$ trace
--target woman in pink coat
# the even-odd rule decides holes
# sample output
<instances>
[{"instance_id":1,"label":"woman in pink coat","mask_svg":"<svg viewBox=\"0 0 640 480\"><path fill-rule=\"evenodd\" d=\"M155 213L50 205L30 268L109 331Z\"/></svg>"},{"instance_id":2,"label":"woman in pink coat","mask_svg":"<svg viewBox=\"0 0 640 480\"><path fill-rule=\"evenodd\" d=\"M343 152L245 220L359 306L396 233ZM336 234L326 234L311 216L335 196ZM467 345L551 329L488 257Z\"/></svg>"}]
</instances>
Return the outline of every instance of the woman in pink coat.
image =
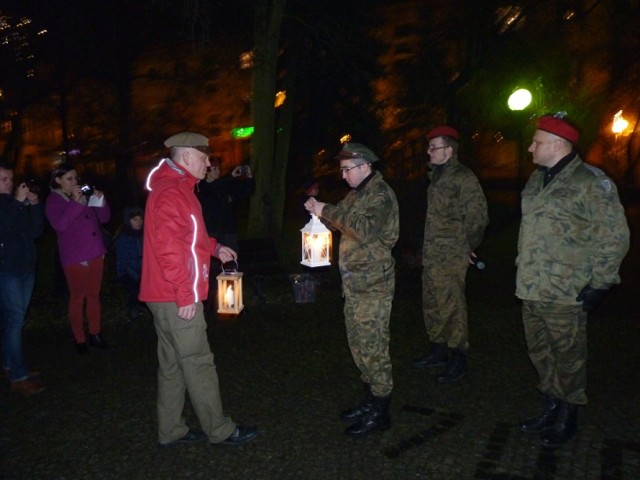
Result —
<instances>
[{"instance_id":1,"label":"woman in pink coat","mask_svg":"<svg viewBox=\"0 0 640 480\"><path fill-rule=\"evenodd\" d=\"M52 172L50 181L51 193L47 199L45 207L45 214L57 235L60 260L69 288L69 300L68 315L78 354L88 353L87 343L91 346L102 349L111 349L101 334L101 314L100 293L106 249L103 240L101 225L110 219L110 210L103 193L90 187L84 188L79 186L76 169L71 164L62 164ZM83 311L85 303L88 323L88 339L85 332Z\"/></svg>"}]
</instances>

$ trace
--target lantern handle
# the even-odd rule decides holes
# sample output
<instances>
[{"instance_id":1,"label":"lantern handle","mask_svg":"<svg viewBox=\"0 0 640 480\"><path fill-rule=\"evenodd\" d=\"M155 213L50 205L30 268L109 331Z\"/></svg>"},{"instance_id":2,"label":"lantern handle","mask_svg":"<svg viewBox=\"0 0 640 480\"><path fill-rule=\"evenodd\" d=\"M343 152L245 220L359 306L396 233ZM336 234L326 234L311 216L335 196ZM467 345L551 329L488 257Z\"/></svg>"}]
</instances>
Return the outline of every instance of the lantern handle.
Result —
<instances>
[{"instance_id":1,"label":"lantern handle","mask_svg":"<svg viewBox=\"0 0 640 480\"><path fill-rule=\"evenodd\" d=\"M237 259L235 259L231 260L235 263L235 269L233 270L225 270L224 265L226 264L224 263L229 263L232 261L227 262L221 262L221 269L222 273L237 273L238 271L238 264Z\"/></svg>"}]
</instances>

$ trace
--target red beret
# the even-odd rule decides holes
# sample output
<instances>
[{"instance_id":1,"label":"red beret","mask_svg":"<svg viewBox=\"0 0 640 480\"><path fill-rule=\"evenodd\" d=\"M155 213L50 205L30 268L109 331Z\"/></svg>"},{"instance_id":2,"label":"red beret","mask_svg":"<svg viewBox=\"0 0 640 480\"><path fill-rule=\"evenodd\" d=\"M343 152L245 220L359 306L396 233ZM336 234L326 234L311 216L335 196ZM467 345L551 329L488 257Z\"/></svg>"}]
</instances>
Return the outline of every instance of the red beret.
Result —
<instances>
[{"instance_id":1,"label":"red beret","mask_svg":"<svg viewBox=\"0 0 640 480\"><path fill-rule=\"evenodd\" d=\"M550 115L546 115L539 118L537 125L538 130L543 130L563 138L574 144L578 143L580 136L579 131L572 125L562 118L558 118Z\"/></svg>"},{"instance_id":2,"label":"red beret","mask_svg":"<svg viewBox=\"0 0 640 480\"><path fill-rule=\"evenodd\" d=\"M459 133L452 127L447 125L443 125L435 128L427 133L427 139L430 140L434 138L442 136L446 136L451 137L458 141L459 137Z\"/></svg>"}]
</instances>

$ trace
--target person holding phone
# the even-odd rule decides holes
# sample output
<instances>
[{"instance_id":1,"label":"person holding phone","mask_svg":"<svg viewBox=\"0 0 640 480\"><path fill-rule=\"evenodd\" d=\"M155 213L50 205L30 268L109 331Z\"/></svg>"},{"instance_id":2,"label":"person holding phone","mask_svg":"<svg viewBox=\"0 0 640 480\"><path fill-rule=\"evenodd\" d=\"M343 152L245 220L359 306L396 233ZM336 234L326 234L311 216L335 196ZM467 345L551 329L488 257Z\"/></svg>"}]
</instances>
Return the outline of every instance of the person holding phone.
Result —
<instances>
[{"instance_id":1,"label":"person holding phone","mask_svg":"<svg viewBox=\"0 0 640 480\"><path fill-rule=\"evenodd\" d=\"M110 209L103 192L92 187L90 195L79 185L77 172L74 166L65 162L51 172L50 183L51 193L47 198L45 208L46 216L57 235L60 260L69 289L69 301L68 314L77 353L82 355L89 352L88 345L103 350L112 349L101 334L101 307L100 294L104 269L104 257L107 251L103 240L102 225L110 220ZM88 337L84 327L84 311L85 303L88 327Z\"/></svg>"}]
</instances>

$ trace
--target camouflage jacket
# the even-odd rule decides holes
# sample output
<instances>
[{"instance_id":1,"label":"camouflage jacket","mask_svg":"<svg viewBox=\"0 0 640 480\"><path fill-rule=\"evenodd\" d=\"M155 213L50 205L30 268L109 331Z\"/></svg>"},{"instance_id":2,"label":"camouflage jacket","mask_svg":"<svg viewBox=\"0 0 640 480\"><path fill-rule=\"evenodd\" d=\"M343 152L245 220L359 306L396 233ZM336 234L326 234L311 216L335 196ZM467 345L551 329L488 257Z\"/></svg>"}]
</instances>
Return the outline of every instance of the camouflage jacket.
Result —
<instances>
[{"instance_id":1,"label":"camouflage jacket","mask_svg":"<svg viewBox=\"0 0 640 480\"><path fill-rule=\"evenodd\" d=\"M431 182L427 190L427 209L424 233L422 260L423 265L427 265L435 258L439 261L443 261L442 255L467 255L479 246L483 238L485 229L488 223L487 201L477 178L469 168L459 162L457 156L453 156L443 167L441 174L434 180L434 170L429 173Z\"/></svg>"},{"instance_id":2,"label":"camouflage jacket","mask_svg":"<svg viewBox=\"0 0 640 480\"><path fill-rule=\"evenodd\" d=\"M376 171L357 188L352 190L336 205L326 204L322 212L322 217L341 232L339 251L339 264L345 290L355 293L371 293L393 289L395 276L394 267L395 263L391 251L397 241L399 234L399 209L395 193L383 179L382 175Z\"/></svg>"},{"instance_id":3,"label":"camouflage jacket","mask_svg":"<svg viewBox=\"0 0 640 480\"><path fill-rule=\"evenodd\" d=\"M538 170L532 174L522 193L522 217L518 244L516 294L520 299L552 302L562 304L577 304L576 297L582 288L588 285L594 288L606 289L620 281L618 270L629 247L629 231L623 208L620 202L615 184L599 169L584 163L577 154L553 179L547 186L543 188L544 171Z\"/></svg>"}]
</instances>

